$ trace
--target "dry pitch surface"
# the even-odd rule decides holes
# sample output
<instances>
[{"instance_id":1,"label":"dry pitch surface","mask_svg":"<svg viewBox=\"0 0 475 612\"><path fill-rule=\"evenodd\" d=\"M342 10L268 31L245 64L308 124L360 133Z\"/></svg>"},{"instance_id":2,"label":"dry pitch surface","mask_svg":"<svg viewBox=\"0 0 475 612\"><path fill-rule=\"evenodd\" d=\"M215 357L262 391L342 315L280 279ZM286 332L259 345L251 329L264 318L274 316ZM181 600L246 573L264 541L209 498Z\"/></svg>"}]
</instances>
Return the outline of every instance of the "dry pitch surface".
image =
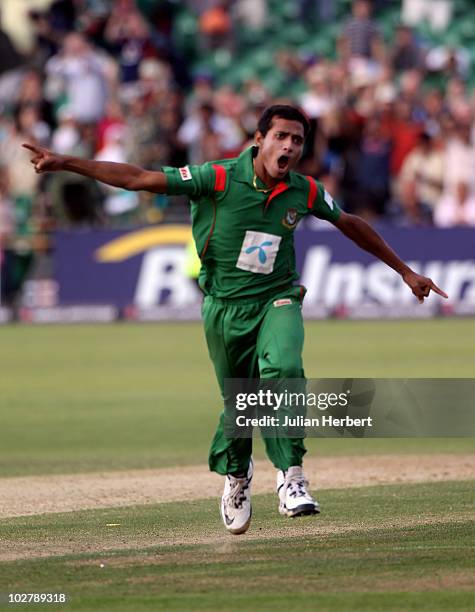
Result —
<instances>
[{"instance_id":1,"label":"dry pitch surface","mask_svg":"<svg viewBox=\"0 0 475 612\"><path fill-rule=\"evenodd\" d=\"M92 509L120 507L182 501L190 501L220 496L222 488L222 478L207 471L206 465L176 468L67 475L21 477L0 479L0 519ZM340 457L308 458L305 463L306 474L312 484L320 490L395 484L466 480L473 479L475 472L475 454L435 454L431 455L379 455L359 457ZM45 551L44 543L36 543L30 541L23 546L10 546L5 542L0 554L0 562L34 556L79 552L77 543L56 542ZM270 493L275 489L275 471L268 462L257 460L252 493ZM182 543L198 543L191 533ZM209 542L211 534L203 534L203 541ZM228 534L215 534L219 540ZM321 527L315 522L315 526L321 533ZM308 524L304 527L308 534Z\"/></svg>"},{"instance_id":2,"label":"dry pitch surface","mask_svg":"<svg viewBox=\"0 0 475 612\"><path fill-rule=\"evenodd\" d=\"M219 496L222 489L222 479L219 475L209 472L206 466L196 465L187 467L65 475L32 476L0 479L0 519L11 517L112 507L195 500ZM305 462L305 472L313 488L332 489L378 485L461 480L468 480L475 477L475 454L440 454L426 455L381 455L358 457L307 458ZM267 461L256 461L253 483L253 494L264 494L275 490L275 471Z\"/></svg>"}]
</instances>

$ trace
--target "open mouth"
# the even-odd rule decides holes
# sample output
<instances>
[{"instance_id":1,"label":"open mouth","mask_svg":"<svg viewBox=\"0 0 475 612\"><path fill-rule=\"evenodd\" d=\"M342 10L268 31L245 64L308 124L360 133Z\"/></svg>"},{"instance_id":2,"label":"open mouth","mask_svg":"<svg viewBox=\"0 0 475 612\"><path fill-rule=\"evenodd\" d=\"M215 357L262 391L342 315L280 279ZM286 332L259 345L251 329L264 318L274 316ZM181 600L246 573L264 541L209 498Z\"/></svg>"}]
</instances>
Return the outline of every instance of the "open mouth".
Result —
<instances>
[{"instance_id":1,"label":"open mouth","mask_svg":"<svg viewBox=\"0 0 475 612\"><path fill-rule=\"evenodd\" d=\"M284 170L287 168L289 161L289 157L285 155L281 155L278 159L277 162L280 170Z\"/></svg>"}]
</instances>

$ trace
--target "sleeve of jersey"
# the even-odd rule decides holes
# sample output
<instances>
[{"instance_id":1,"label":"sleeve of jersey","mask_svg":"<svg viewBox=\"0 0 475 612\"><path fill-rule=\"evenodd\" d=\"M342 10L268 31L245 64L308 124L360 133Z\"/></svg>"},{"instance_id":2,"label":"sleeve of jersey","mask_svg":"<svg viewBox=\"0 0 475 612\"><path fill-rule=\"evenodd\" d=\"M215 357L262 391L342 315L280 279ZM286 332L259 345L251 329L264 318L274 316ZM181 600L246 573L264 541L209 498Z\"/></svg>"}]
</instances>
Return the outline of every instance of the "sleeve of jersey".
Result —
<instances>
[{"instance_id":1,"label":"sleeve of jersey","mask_svg":"<svg viewBox=\"0 0 475 612\"><path fill-rule=\"evenodd\" d=\"M206 163L200 166L186 166L181 168L167 167L163 167L162 172L167 176L167 184L166 193L169 195L186 195L193 199L198 199L201 197L210 195L214 191L215 179L215 171L211 164Z\"/></svg>"},{"instance_id":2,"label":"sleeve of jersey","mask_svg":"<svg viewBox=\"0 0 475 612\"><path fill-rule=\"evenodd\" d=\"M310 210L310 213L319 218L334 223L339 219L341 213L341 209L321 183L315 181L314 183L317 187L313 203Z\"/></svg>"}]
</instances>

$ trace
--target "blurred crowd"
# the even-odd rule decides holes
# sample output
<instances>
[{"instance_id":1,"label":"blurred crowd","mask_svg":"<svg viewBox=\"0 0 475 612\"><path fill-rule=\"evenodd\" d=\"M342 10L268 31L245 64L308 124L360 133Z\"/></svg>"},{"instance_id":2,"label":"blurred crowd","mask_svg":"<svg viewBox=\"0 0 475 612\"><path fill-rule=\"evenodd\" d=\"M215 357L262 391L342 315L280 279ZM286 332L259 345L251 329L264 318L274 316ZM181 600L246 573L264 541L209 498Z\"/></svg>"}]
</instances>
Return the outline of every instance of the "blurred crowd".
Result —
<instances>
[{"instance_id":1,"label":"blurred crowd","mask_svg":"<svg viewBox=\"0 0 475 612\"><path fill-rule=\"evenodd\" d=\"M39 176L31 170L28 152L21 148L21 142L35 142L61 153L117 162L131 162L153 170L165 165L182 166L235 155L251 143L259 115L267 104L278 102L298 103L305 111L313 126L299 170L321 179L345 210L363 215L372 222L440 226L475 225L475 96L470 87L470 52L462 47L432 46L418 34L418 18L431 17L434 29L446 29L452 17L452 0L435 0L424 16L424 0L398 2L403 20L385 41L377 19L394 0L344 2L348 13L337 21L332 59L320 54L302 54L288 46L275 50L272 70L280 74L284 88L272 92L258 76L250 76L241 83L218 81L210 68L195 69L189 46L178 46L173 36L175 15L186 8L196 23L196 44L201 54L229 53L233 58L240 54L239 32L245 30L265 42L272 11L271 0L190 0L184 3L171 0L54 0L44 11L31 10L27 16L34 43L29 53L19 52L10 36L0 28L0 247L22 253L49 248L47 237L55 227L118 227L159 222L175 214L187 215L186 208L169 206L168 198L110 188L69 173ZM326 0L294 0L295 21L335 26L337 3Z\"/></svg>"}]
</instances>

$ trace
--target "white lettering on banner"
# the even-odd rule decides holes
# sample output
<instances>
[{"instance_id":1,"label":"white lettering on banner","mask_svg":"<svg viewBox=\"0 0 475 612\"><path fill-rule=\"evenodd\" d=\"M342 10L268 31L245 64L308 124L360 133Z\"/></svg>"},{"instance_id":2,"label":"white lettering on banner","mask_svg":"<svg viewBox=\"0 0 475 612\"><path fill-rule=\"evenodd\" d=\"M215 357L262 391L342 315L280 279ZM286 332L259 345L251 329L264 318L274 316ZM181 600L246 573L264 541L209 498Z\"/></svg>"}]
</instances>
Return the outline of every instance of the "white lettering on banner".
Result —
<instances>
[{"instance_id":1,"label":"white lettering on banner","mask_svg":"<svg viewBox=\"0 0 475 612\"><path fill-rule=\"evenodd\" d=\"M407 305L413 303L415 298L401 277L381 262L375 261L367 265L353 261L331 263L332 250L324 245L308 248L302 271L301 282L308 289L304 305L313 307L321 303L330 308L340 305L352 307L362 304L380 304L390 307ZM159 247L145 253L142 263L135 293L135 304L142 307L152 307L164 301L170 306L185 306L197 301L199 292L194 285L183 273L186 254L184 248L178 247ZM449 294L451 303L475 301L475 261L469 260L441 262L434 259L423 264L419 261L409 261L408 265L417 272L431 278ZM433 294L431 302L443 299Z\"/></svg>"},{"instance_id":2,"label":"white lettering on banner","mask_svg":"<svg viewBox=\"0 0 475 612\"><path fill-rule=\"evenodd\" d=\"M143 259L137 284L134 301L136 305L143 307L153 306L159 303L161 295L164 291L168 292L166 303L170 305L181 306L196 302L198 295L198 291L191 281L183 273L187 251L181 247L161 247L146 252Z\"/></svg>"},{"instance_id":3,"label":"white lettering on banner","mask_svg":"<svg viewBox=\"0 0 475 612\"><path fill-rule=\"evenodd\" d=\"M317 302L322 294L323 287L326 277L326 271L329 265L331 258L331 250L326 247L312 247L308 249L305 259L301 276L301 283L306 287L307 291L305 302Z\"/></svg>"},{"instance_id":4,"label":"white lettering on banner","mask_svg":"<svg viewBox=\"0 0 475 612\"><path fill-rule=\"evenodd\" d=\"M362 301L364 292L364 278L365 270L363 264L354 262L343 264L333 264L329 267L328 278L323 297L325 304L329 306L335 306L338 304L354 305Z\"/></svg>"},{"instance_id":5,"label":"white lettering on banner","mask_svg":"<svg viewBox=\"0 0 475 612\"><path fill-rule=\"evenodd\" d=\"M392 304L394 301L395 290L397 289L398 279L398 275L390 268L382 262L376 262L369 265L365 273L366 275L367 289L369 294L378 296L378 301L384 304ZM411 291L407 291L410 296Z\"/></svg>"},{"instance_id":6,"label":"white lettering on banner","mask_svg":"<svg viewBox=\"0 0 475 612\"><path fill-rule=\"evenodd\" d=\"M304 304L310 305L323 302L328 308L338 305L354 306L359 303L372 302L390 305L412 303L415 298L401 277L381 262L377 261L367 265L357 262L331 263L331 249L324 246L317 246L309 249L306 254L300 282L308 289ZM415 271L429 277L447 292L451 302L466 301L475 301L475 261L469 260L443 262L434 260L424 263L413 261L407 263ZM438 295L432 295L432 300L443 300Z\"/></svg>"},{"instance_id":7,"label":"white lettering on banner","mask_svg":"<svg viewBox=\"0 0 475 612\"><path fill-rule=\"evenodd\" d=\"M475 300L475 264L471 261L452 261L447 263L446 268L446 276L444 289L449 296L460 296L465 288L466 289L464 296L466 300Z\"/></svg>"}]
</instances>

